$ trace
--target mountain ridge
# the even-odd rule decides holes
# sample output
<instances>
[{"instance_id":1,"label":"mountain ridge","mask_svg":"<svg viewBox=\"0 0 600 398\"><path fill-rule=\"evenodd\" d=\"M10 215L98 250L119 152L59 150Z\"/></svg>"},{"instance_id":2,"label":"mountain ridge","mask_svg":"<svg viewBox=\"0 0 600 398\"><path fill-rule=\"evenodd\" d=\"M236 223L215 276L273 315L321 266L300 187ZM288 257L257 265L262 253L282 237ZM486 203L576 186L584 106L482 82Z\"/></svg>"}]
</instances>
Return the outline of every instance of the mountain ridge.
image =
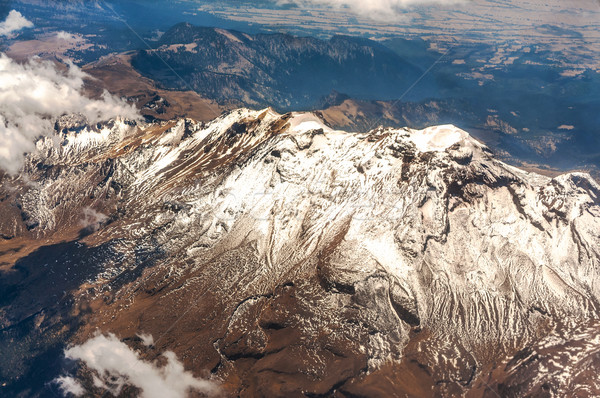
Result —
<instances>
[{"instance_id":1,"label":"mountain ridge","mask_svg":"<svg viewBox=\"0 0 600 398\"><path fill-rule=\"evenodd\" d=\"M280 110L307 109L315 106L321 98L327 96L334 90L356 97L372 97L376 91L377 96L386 99L396 98L410 86L422 74L422 70L381 44L373 41L346 36L335 36L328 40L306 37L300 37L279 33L250 35L245 33L215 28L201 27L183 23L175 26L163 34L153 50L140 50L132 60L132 64L139 72L171 89L186 89L190 87L205 97L218 98L220 102L234 101L249 106L258 107L276 104ZM163 61L167 62L177 73L166 67Z\"/></svg>"},{"instance_id":2,"label":"mountain ridge","mask_svg":"<svg viewBox=\"0 0 600 398\"><path fill-rule=\"evenodd\" d=\"M1 345L23 353L43 353L63 338L73 343L85 341L97 331L115 333L151 361L163 350L173 350L196 375L208 370L231 396L326 395L334 396L408 394L439 396L529 393L548 386L559 395L572 387L565 378L537 379L545 363L518 360L554 333L564 335L565 344L548 345L548 358L559 354L573 359L572 375L600 365L592 353L590 362L575 360L575 348L594 353L595 348L568 341L582 322L595 320L598 314L600 187L589 175L574 172L553 179L517 169L495 159L487 147L452 125L419 130L378 128L362 134L332 130L316 114L239 109L204 124L185 119L156 123L132 123L121 120L69 131L70 120L65 118L56 136L40 140L19 177L2 176L0 232L14 242L14 252L1 251L0 291L12 293L1 303ZM155 335L156 350L135 344L139 332ZM42 281L63 297L58 303L37 292ZM95 393L90 373L81 365L74 373ZM28 366L25 361L0 368L2 378ZM589 391L600 391L593 379L576 379ZM530 385L519 384L519 370L532 375ZM27 336L40 335L41 347L29 347ZM498 363L512 359L513 370L503 374ZM57 251L56 260L39 267L38 261ZM36 239L43 247L29 249L25 239ZM71 330L61 330L64 320L70 319Z\"/></svg>"}]
</instances>

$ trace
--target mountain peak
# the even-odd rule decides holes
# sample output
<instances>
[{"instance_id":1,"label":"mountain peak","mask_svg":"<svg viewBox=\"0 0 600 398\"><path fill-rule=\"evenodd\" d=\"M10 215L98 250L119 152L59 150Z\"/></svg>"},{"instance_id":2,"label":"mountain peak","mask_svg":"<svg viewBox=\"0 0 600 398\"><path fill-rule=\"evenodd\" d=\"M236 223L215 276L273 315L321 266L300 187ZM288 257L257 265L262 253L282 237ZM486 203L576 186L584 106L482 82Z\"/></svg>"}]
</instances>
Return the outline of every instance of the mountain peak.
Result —
<instances>
[{"instance_id":1,"label":"mountain peak","mask_svg":"<svg viewBox=\"0 0 600 398\"><path fill-rule=\"evenodd\" d=\"M421 130L411 130L409 137L409 140L414 143L419 151L424 152L435 152L444 151L455 145L473 145L473 140L468 133L452 125L441 125L431 127Z\"/></svg>"},{"instance_id":2,"label":"mountain peak","mask_svg":"<svg viewBox=\"0 0 600 398\"><path fill-rule=\"evenodd\" d=\"M333 130L314 113L279 114L269 108L257 111L240 108L206 124L183 119L132 126L122 121L93 129L66 129L60 145L50 138L38 143L38 151L28 157L26 168L11 184L0 204L0 234L24 241L29 237L44 238L45 242L61 242L70 237L77 241L69 253L87 258L79 239L99 251L90 270L100 266L97 276L81 272L86 289L72 293L97 304L95 315L106 330L133 339L139 331L129 329L133 323L156 335L167 328L179 356L190 350L207 353L196 366L216 369L216 374L232 385L262 378L265 367L283 353L295 372L310 372L315 359L330 371L323 385L314 385L293 374L277 374L287 387L322 395L340 385L357 395L356 385L344 384L351 373L359 384L363 374L378 374L392 368L433 386L442 382L463 394L489 369L519 354L515 341L522 347L538 342L541 331L554 328L568 334L579 324L597 319L600 211L599 186L584 174L573 173L553 179L525 172L496 160L483 145L455 126L445 125L418 130L382 128L356 133ZM5 328L30 316L31 298L18 295L12 315L1 325ZM180 320L157 318L151 308L164 308L166 314L180 314L180 306L198 302ZM19 291L35 292L39 277L19 281ZM270 379L257 382L268 396L277 395ZM103 300L102 292L111 290L111 300ZM190 342L190 333L206 336ZM214 320L199 327L197 319ZM568 386L560 384L556 391L567 391ZM316 342L306 348L302 342Z\"/></svg>"}]
</instances>

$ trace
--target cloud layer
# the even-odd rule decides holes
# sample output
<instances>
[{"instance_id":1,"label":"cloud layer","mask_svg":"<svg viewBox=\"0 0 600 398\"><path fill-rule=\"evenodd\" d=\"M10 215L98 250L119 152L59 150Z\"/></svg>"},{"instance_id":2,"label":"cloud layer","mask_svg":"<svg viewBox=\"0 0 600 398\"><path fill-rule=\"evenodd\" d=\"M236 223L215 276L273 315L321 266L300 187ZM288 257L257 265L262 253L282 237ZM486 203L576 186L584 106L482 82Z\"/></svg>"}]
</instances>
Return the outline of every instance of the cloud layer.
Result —
<instances>
[{"instance_id":1,"label":"cloud layer","mask_svg":"<svg viewBox=\"0 0 600 398\"><path fill-rule=\"evenodd\" d=\"M367 0L369 1L361 0L279 0L278 4L296 4L300 6L312 6L317 5L343 9L348 9L361 16L368 17L379 20L391 21L398 20L402 13L407 8L416 6L441 5L462 3L466 0Z\"/></svg>"},{"instance_id":2,"label":"cloud layer","mask_svg":"<svg viewBox=\"0 0 600 398\"><path fill-rule=\"evenodd\" d=\"M71 377L67 376L63 376L58 378L54 381L65 396L72 395L78 397L82 396L85 392L85 390L78 381Z\"/></svg>"},{"instance_id":3,"label":"cloud layer","mask_svg":"<svg viewBox=\"0 0 600 398\"><path fill-rule=\"evenodd\" d=\"M21 30L27 28L33 27L33 23L28 20L19 12L13 9L8 15L5 21L0 23L0 36L9 36L16 32Z\"/></svg>"},{"instance_id":4,"label":"cloud layer","mask_svg":"<svg viewBox=\"0 0 600 398\"><path fill-rule=\"evenodd\" d=\"M160 367L156 364L142 360L136 352L132 350L111 333L107 336L99 335L79 346L75 346L65 351L66 357L75 360L81 360L92 370L96 372L95 385L109 390L114 395L118 395L125 383L140 388L142 398L182 398L187 397L189 392L193 390L212 396L218 394L219 390L217 384L212 381L195 378L191 373L186 371L173 352L169 351L163 354L166 364ZM71 378L63 377L61 385L65 391L73 392L80 392L79 385Z\"/></svg>"},{"instance_id":5,"label":"cloud layer","mask_svg":"<svg viewBox=\"0 0 600 398\"><path fill-rule=\"evenodd\" d=\"M53 134L54 120L63 115L79 114L85 117L90 124L119 117L137 120L138 114L134 107L106 92L100 100L89 99L81 93L86 74L73 64L69 64L66 72L60 72L54 63L35 59L23 64L17 63L0 52L0 167L11 174L17 173L23 164L24 154L35 149L34 141L41 136Z\"/></svg>"}]
</instances>

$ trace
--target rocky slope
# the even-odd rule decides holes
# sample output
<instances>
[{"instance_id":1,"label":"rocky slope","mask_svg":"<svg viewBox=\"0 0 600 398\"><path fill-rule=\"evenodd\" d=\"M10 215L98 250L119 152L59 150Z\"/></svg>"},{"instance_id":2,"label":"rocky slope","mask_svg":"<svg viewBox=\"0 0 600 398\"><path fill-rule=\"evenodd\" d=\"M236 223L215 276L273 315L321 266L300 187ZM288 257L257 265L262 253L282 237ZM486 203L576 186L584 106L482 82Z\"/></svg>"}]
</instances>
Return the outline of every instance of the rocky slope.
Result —
<instances>
[{"instance_id":1,"label":"rocky slope","mask_svg":"<svg viewBox=\"0 0 600 398\"><path fill-rule=\"evenodd\" d=\"M568 392L598 395L600 387L593 376L600 368L597 319L599 314L600 186L586 174L572 173L552 179L520 170L495 160L488 149L463 131L449 125L419 130L381 128L361 134L332 130L313 114L285 114L241 109L206 124L181 119L159 124L139 124L119 121L97 126L80 126L75 118L59 120L56 137L41 139L20 175L0 177L0 351L11 353L0 365L0 381L7 380L6 391L27 395L44 394L52 370L39 374L42 367L74 372L94 394L102 394L84 367L70 368L60 359L64 345L86 341L97 330L114 333L151 361L167 349L175 352L188 370L219 380L225 396L524 396L562 396ZM153 347L140 344L139 333L153 334Z\"/></svg>"}]
</instances>

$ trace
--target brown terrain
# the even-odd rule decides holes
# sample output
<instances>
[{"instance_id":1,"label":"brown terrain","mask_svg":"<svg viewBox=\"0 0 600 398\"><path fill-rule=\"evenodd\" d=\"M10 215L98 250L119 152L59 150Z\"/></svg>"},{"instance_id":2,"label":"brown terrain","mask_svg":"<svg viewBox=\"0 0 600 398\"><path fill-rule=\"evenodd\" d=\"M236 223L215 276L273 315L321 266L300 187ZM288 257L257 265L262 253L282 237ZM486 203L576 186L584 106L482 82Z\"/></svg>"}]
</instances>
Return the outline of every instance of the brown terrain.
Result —
<instances>
[{"instance_id":1,"label":"brown terrain","mask_svg":"<svg viewBox=\"0 0 600 398\"><path fill-rule=\"evenodd\" d=\"M228 107L219 105L214 101L204 98L193 91L171 91L158 88L153 81L140 75L130 64L131 54L125 53L106 57L99 61L86 65L82 69L96 80L90 79L85 83L90 96L99 96L105 89L115 95L126 98L130 101L134 101L143 115L148 115L161 120L170 120L180 117L188 117L200 121L207 121L215 119L225 110L232 109L233 105ZM166 104L160 101L161 98L166 100Z\"/></svg>"},{"instance_id":2,"label":"brown terrain","mask_svg":"<svg viewBox=\"0 0 600 398\"><path fill-rule=\"evenodd\" d=\"M202 97L193 91L183 91L163 90L153 81L140 75L130 64L133 52L108 55L95 62L82 66L83 71L89 74L91 78L86 80L85 94L94 98L99 97L105 90L117 96L126 98L129 102L133 102L143 115L162 120L169 120L180 117L189 117L199 121L207 121L215 119L225 110L233 109L240 104L219 105L214 101ZM56 62L58 68L65 68L64 62L69 59L66 51L80 51L94 46L81 35L70 35L64 39L55 34L48 34L34 40L18 41L12 44L7 51L7 55L16 60L23 62L35 56Z\"/></svg>"}]
</instances>

